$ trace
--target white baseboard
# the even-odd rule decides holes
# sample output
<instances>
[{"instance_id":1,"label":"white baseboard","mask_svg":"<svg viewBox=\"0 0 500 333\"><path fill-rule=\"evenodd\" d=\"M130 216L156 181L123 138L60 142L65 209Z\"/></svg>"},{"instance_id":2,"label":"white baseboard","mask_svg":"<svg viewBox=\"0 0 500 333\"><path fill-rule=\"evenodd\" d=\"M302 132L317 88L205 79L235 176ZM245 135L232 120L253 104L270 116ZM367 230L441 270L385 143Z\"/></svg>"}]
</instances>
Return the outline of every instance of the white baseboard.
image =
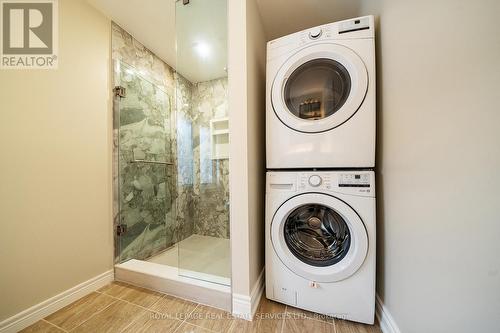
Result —
<instances>
[{"instance_id":1,"label":"white baseboard","mask_svg":"<svg viewBox=\"0 0 500 333\"><path fill-rule=\"evenodd\" d=\"M378 294L376 296L376 316L379 321L380 327L383 333L402 333L394 320L394 319L389 312L387 308L383 303Z\"/></svg>"},{"instance_id":2,"label":"white baseboard","mask_svg":"<svg viewBox=\"0 0 500 333\"><path fill-rule=\"evenodd\" d=\"M0 322L0 333L15 333L31 325L41 319L49 315L98 289L113 281L114 279L114 274L113 270L109 270L61 293L27 309L15 315Z\"/></svg>"},{"instance_id":3,"label":"white baseboard","mask_svg":"<svg viewBox=\"0 0 500 333\"><path fill-rule=\"evenodd\" d=\"M264 292L265 284L265 268L263 268L260 274L258 279L252 289L251 295L251 313L252 319L255 314L260 303L260 301Z\"/></svg>"},{"instance_id":4,"label":"white baseboard","mask_svg":"<svg viewBox=\"0 0 500 333\"><path fill-rule=\"evenodd\" d=\"M262 296L264 291L265 283L265 277L264 275L265 269L263 269L260 274L256 282L252 288L250 295L245 295L233 293L232 312L235 316L251 321L254 316L256 312Z\"/></svg>"}]
</instances>

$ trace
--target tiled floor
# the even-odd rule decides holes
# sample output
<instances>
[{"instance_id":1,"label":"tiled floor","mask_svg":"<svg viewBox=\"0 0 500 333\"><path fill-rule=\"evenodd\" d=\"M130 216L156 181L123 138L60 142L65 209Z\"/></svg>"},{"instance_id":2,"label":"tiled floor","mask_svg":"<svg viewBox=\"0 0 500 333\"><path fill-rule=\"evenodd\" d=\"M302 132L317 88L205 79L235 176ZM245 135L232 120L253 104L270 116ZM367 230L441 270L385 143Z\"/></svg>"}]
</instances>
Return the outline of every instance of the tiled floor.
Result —
<instances>
[{"instance_id":1,"label":"tiled floor","mask_svg":"<svg viewBox=\"0 0 500 333\"><path fill-rule=\"evenodd\" d=\"M115 282L73 303L27 328L21 332L39 332L50 333L73 332L120 332L133 333L146 332L161 333L165 332L186 333L235 332L292 333L306 333L310 332L321 333L381 333L380 329L376 326L365 325L334 319L322 317L313 313L289 307L263 298L260 304L253 322L235 318L227 312L160 293L118 282Z\"/></svg>"}]
</instances>

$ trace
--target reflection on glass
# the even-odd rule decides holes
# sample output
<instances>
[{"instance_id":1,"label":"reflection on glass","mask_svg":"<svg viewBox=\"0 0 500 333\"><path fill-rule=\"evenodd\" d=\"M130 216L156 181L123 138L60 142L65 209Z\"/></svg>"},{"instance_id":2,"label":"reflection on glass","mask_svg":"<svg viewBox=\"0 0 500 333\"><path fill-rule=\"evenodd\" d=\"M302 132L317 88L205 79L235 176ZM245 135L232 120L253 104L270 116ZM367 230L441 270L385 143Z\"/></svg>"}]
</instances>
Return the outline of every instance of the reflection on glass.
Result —
<instances>
[{"instance_id":1,"label":"reflection on glass","mask_svg":"<svg viewBox=\"0 0 500 333\"><path fill-rule=\"evenodd\" d=\"M208 127L200 127L200 175L201 181L200 179L201 184L209 184L213 183L213 162L211 157L210 132Z\"/></svg>"},{"instance_id":2,"label":"reflection on glass","mask_svg":"<svg viewBox=\"0 0 500 333\"><path fill-rule=\"evenodd\" d=\"M318 120L331 116L341 108L347 99L349 95L351 87L351 79L349 74L345 67L337 61L330 59L314 59L299 66L290 76L285 84L284 93L285 102L289 111L294 115L302 119Z\"/></svg>"},{"instance_id":3,"label":"reflection on glass","mask_svg":"<svg viewBox=\"0 0 500 333\"><path fill-rule=\"evenodd\" d=\"M193 143L192 124L182 112L177 112L177 137L178 159L179 165L184 166L178 171L183 171L178 173L178 181L180 186L189 185L193 185L193 174L194 160Z\"/></svg>"}]
</instances>

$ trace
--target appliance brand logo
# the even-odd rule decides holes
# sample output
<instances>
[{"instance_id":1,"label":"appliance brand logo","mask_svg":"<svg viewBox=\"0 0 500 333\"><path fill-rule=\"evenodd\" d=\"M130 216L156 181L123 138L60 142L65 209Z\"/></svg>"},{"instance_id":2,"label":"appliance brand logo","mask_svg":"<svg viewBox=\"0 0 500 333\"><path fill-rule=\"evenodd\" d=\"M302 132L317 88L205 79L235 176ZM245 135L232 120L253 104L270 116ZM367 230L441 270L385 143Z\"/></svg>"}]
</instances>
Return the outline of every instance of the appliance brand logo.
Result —
<instances>
[{"instance_id":1,"label":"appliance brand logo","mask_svg":"<svg viewBox=\"0 0 500 333\"><path fill-rule=\"evenodd\" d=\"M57 0L33 0L29 1L13 0L0 0L1 21L1 58L0 67L4 69L53 69L57 68L58 62L58 5Z\"/></svg>"}]
</instances>

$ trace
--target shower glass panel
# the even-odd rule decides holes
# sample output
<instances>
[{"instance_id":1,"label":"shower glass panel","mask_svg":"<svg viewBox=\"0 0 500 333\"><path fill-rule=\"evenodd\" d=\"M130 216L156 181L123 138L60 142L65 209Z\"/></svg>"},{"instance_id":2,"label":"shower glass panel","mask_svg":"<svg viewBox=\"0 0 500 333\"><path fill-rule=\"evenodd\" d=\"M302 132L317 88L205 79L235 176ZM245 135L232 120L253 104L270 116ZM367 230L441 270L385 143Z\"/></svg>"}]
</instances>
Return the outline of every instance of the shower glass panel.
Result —
<instances>
[{"instance_id":1,"label":"shower glass panel","mask_svg":"<svg viewBox=\"0 0 500 333\"><path fill-rule=\"evenodd\" d=\"M121 98L115 88L114 114L115 118L115 151L117 162L118 188L116 201L118 202L117 233L121 233L117 238L118 247L117 260L121 262L131 259L144 260L164 250L175 243L172 225L175 221L175 171L173 161L171 133L171 99L165 91L140 74L138 70L122 61L116 60L114 66L115 86L121 88Z\"/></svg>"},{"instance_id":2,"label":"shower glass panel","mask_svg":"<svg viewBox=\"0 0 500 333\"><path fill-rule=\"evenodd\" d=\"M177 44L176 85L178 180L178 197L182 198L177 207L179 216L185 217L187 223L191 223L192 235L177 243L179 275L226 285L230 285L229 196L229 131L227 89L227 0L191 0L186 4L181 1L176 1L176 40Z\"/></svg>"}]
</instances>

